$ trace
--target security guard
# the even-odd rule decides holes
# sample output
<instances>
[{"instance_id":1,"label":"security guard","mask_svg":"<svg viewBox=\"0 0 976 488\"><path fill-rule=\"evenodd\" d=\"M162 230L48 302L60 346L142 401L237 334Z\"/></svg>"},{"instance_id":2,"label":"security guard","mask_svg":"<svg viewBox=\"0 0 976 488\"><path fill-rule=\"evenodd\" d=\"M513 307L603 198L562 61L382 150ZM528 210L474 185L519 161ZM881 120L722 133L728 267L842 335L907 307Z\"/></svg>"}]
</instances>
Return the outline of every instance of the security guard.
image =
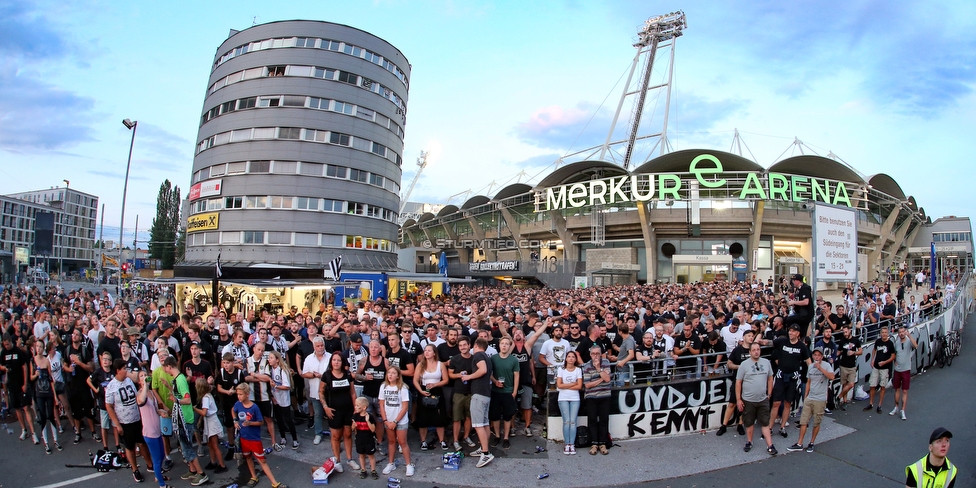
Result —
<instances>
[{"instance_id":1,"label":"security guard","mask_svg":"<svg viewBox=\"0 0 976 488\"><path fill-rule=\"evenodd\" d=\"M953 488L957 469L946 457L949 449L952 433L944 428L940 427L933 431L930 437L929 448L929 454L913 464L906 467L906 486L924 488Z\"/></svg>"}]
</instances>

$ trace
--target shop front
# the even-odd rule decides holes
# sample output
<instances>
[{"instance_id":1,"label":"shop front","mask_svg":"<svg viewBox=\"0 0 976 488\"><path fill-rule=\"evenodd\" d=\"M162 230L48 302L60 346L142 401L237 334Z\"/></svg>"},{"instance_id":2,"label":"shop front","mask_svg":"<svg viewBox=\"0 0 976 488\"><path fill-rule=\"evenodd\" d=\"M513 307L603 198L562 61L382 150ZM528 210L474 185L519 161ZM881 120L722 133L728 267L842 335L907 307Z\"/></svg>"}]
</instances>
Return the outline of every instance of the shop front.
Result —
<instances>
[{"instance_id":1,"label":"shop front","mask_svg":"<svg viewBox=\"0 0 976 488\"><path fill-rule=\"evenodd\" d=\"M672 268L672 274L675 278L675 283L682 284L700 282L729 281L732 269L733 259L730 255L676 255L671 256Z\"/></svg>"}]
</instances>

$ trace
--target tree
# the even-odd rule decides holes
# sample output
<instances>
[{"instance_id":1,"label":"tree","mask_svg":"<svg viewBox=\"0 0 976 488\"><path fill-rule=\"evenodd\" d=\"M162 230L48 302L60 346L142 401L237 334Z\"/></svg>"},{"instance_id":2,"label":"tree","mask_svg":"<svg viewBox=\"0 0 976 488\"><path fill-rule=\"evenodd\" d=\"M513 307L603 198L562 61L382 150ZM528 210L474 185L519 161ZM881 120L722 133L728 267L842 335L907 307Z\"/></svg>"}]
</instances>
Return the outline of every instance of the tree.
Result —
<instances>
[{"instance_id":1,"label":"tree","mask_svg":"<svg viewBox=\"0 0 976 488\"><path fill-rule=\"evenodd\" d=\"M157 213L150 228L149 251L150 258L162 260L162 269L172 269L176 258L176 248L177 234L180 222L180 190L178 186L173 186L168 179L161 184L157 198Z\"/></svg>"}]
</instances>

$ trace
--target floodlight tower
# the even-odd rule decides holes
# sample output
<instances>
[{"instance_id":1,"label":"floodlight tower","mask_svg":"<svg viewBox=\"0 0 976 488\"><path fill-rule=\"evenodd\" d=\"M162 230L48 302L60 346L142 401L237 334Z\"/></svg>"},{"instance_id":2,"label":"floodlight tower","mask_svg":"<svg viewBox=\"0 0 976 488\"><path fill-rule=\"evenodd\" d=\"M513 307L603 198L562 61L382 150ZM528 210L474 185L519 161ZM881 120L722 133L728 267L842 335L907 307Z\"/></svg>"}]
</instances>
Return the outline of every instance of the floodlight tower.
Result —
<instances>
[{"instance_id":1,"label":"floodlight tower","mask_svg":"<svg viewBox=\"0 0 976 488\"><path fill-rule=\"evenodd\" d=\"M648 19L639 29L637 39L633 46L637 49L627 81L604 144L600 150L599 159L606 161L609 153L610 158L616 160L612 149L624 146L624 154L621 162L624 169L628 169L635 152L635 147L638 142L658 137L656 145L648 152L648 158L659 144L661 154L666 153L667 139L667 130L673 71L675 41L687 26L685 14L680 10ZM660 93L662 89L665 94L665 99L662 129L658 132L649 134L640 134L641 120L648 101L648 93L652 91ZM660 83L652 85L651 80L654 63L659 49L669 50L665 79ZM624 105L630 99L632 107L627 138L615 140L614 133ZM639 79L635 83L634 76L640 64L644 67Z\"/></svg>"}]
</instances>

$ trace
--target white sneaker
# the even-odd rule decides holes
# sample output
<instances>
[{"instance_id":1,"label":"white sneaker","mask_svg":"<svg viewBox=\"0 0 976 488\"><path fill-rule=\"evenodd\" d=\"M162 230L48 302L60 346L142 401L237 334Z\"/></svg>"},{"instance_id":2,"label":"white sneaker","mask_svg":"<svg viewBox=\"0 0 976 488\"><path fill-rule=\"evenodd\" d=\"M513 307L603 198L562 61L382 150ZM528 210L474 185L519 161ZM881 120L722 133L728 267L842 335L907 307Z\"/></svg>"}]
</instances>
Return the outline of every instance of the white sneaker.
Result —
<instances>
[{"instance_id":1,"label":"white sneaker","mask_svg":"<svg viewBox=\"0 0 976 488\"><path fill-rule=\"evenodd\" d=\"M313 440L313 444L315 445L319 445L321 443L322 437L321 435L316 435Z\"/></svg>"},{"instance_id":2,"label":"white sneaker","mask_svg":"<svg viewBox=\"0 0 976 488\"><path fill-rule=\"evenodd\" d=\"M351 469L352 469L356 471L362 470L359 464L354 460L352 459L348 459L347 463Z\"/></svg>"},{"instance_id":3,"label":"white sneaker","mask_svg":"<svg viewBox=\"0 0 976 488\"><path fill-rule=\"evenodd\" d=\"M474 441L469 437L465 437L467 438L464 438L464 442L470 447L475 447L476 445Z\"/></svg>"},{"instance_id":4,"label":"white sneaker","mask_svg":"<svg viewBox=\"0 0 976 488\"><path fill-rule=\"evenodd\" d=\"M890 416L893 416L897 414L900 410L896 405L889 413Z\"/></svg>"},{"instance_id":5,"label":"white sneaker","mask_svg":"<svg viewBox=\"0 0 976 488\"><path fill-rule=\"evenodd\" d=\"M411 463L406 466L406 475L407 477L411 477L414 475L415 471L415 465Z\"/></svg>"},{"instance_id":6,"label":"white sneaker","mask_svg":"<svg viewBox=\"0 0 976 488\"><path fill-rule=\"evenodd\" d=\"M901 419L903 420L907 420L906 414L904 410L901 410L900 415Z\"/></svg>"},{"instance_id":7,"label":"white sneaker","mask_svg":"<svg viewBox=\"0 0 976 488\"><path fill-rule=\"evenodd\" d=\"M330 458L333 462L335 471L339 473L343 473L344 471L342 464L342 463L337 460L335 456Z\"/></svg>"},{"instance_id":8,"label":"white sneaker","mask_svg":"<svg viewBox=\"0 0 976 488\"><path fill-rule=\"evenodd\" d=\"M524 435L527 437L532 437L533 435L533 433L530 427L526 426L524 430Z\"/></svg>"},{"instance_id":9,"label":"white sneaker","mask_svg":"<svg viewBox=\"0 0 976 488\"><path fill-rule=\"evenodd\" d=\"M462 448L459 442L456 441L453 443L453 447L455 451L461 451ZM24 438L26 438L26 432L24 435Z\"/></svg>"},{"instance_id":10,"label":"white sneaker","mask_svg":"<svg viewBox=\"0 0 976 488\"><path fill-rule=\"evenodd\" d=\"M22 441L27 439L28 435L27 431L25 430L23 430L21 435L19 437L20 440Z\"/></svg>"},{"instance_id":11,"label":"white sneaker","mask_svg":"<svg viewBox=\"0 0 976 488\"><path fill-rule=\"evenodd\" d=\"M382 472L384 475L388 475L393 472L396 468L396 465L393 463L388 463Z\"/></svg>"},{"instance_id":12,"label":"white sneaker","mask_svg":"<svg viewBox=\"0 0 976 488\"><path fill-rule=\"evenodd\" d=\"M490 453L486 453L482 455L475 467L481 468L489 464L495 457Z\"/></svg>"}]
</instances>

